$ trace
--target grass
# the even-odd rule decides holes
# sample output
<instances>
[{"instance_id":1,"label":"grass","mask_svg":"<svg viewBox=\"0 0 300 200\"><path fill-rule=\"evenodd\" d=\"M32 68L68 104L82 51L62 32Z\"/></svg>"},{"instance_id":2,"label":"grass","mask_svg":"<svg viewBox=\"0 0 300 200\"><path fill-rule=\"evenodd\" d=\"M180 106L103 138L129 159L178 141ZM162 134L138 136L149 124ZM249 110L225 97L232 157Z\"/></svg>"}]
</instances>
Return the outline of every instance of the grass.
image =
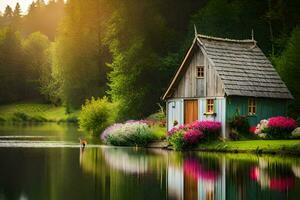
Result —
<instances>
[{"instance_id":1,"label":"grass","mask_svg":"<svg viewBox=\"0 0 300 200\"><path fill-rule=\"evenodd\" d=\"M242 152L263 153L283 153L296 154L300 154L300 140L248 140L244 141L227 141L223 142L219 141L212 142L200 144L197 149L210 151L231 152Z\"/></svg>"},{"instance_id":2,"label":"grass","mask_svg":"<svg viewBox=\"0 0 300 200\"><path fill-rule=\"evenodd\" d=\"M75 112L70 114L66 114L65 112L65 108L61 106L57 107L53 105L49 104L33 103L16 103L12 104L4 105L0 106L0 117L1 121L27 121L28 119L41 120L49 121L54 122L63 122L74 121L77 117L78 112Z\"/></svg>"}]
</instances>

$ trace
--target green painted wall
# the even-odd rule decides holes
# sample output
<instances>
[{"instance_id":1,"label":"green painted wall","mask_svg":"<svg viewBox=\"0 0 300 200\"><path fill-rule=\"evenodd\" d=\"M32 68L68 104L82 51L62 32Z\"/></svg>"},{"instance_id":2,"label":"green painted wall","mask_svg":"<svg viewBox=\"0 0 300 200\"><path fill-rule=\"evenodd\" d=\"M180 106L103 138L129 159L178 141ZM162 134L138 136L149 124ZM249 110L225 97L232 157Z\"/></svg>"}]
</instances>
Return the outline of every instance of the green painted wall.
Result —
<instances>
[{"instance_id":1,"label":"green painted wall","mask_svg":"<svg viewBox=\"0 0 300 200\"><path fill-rule=\"evenodd\" d=\"M282 116L286 116L287 110L287 100L278 99L264 98L256 98L256 115L250 116L249 117L249 122L251 126L258 124L259 121L263 119L268 119L268 118L281 115ZM230 122L235 115L238 109L239 114L242 115L248 115L248 97L227 97L226 110L226 122Z\"/></svg>"}]
</instances>

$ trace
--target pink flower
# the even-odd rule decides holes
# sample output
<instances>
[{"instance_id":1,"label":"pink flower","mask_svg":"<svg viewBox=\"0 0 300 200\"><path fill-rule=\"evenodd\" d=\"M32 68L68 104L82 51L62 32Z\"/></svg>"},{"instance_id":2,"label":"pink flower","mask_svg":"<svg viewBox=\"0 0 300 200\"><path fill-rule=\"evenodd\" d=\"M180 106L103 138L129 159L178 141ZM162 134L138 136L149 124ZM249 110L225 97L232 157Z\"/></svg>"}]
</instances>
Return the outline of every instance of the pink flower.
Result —
<instances>
[{"instance_id":1,"label":"pink flower","mask_svg":"<svg viewBox=\"0 0 300 200\"><path fill-rule=\"evenodd\" d=\"M193 122L190 126L195 129L198 129L204 132L208 132L211 133L211 132L215 133L220 131L221 129L221 122L213 121L197 121Z\"/></svg>"},{"instance_id":2,"label":"pink flower","mask_svg":"<svg viewBox=\"0 0 300 200\"><path fill-rule=\"evenodd\" d=\"M252 126L249 128L249 132L253 134L256 134L256 131L257 127L256 126Z\"/></svg>"},{"instance_id":3,"label":"pink flower","mask_svg":"<svg viewBox=\"0 0 300 200\"><path fill-rule=\"evenodd\" d=\"M171 136L175 133L179 131L187 131L189 128L188 127L184 125L180 125L177 129L177 127L172 128L170 131L168 131L167 135L170 136Z\"/></svg>"},{"instance_id":4,"label":"pink flower","mask_svg":"<svg viewBox=\"0 0 300 200\"><path fill-rule=\"evenodd\" d=\"M204 137L204 134L199 130L195 129L191 129L189 130L184 134L184 138L185 142L187 142L189 144L196 144L200 139Z\"/></svg>"},{"instance_id":5,"label":"pink flower","mask_svg":"<svg viewBox=\"0 0 300 200\"><path fill-rule=\"evenodd\" d=\"M268 126L268 127L272 128L276 128L292 130L296 128L297 126L297 124L295 120L291 118L280 116L276 116L278 117L273 117L269 119Z\"/></svg>"}]
</instances>

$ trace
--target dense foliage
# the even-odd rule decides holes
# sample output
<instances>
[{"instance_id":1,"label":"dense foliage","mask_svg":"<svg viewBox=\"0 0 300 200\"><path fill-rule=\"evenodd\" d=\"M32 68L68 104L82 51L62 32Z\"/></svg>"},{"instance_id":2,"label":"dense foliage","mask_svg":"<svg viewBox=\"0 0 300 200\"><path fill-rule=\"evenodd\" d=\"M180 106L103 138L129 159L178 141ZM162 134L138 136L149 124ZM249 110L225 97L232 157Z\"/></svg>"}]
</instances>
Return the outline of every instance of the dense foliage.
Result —
<instances>
[{"instance_id":1,"label":"dense foliage","mask_svg":"<svg viewBox=\"0 0 300 200\"><path fill-rule=\"evenodd\" d=\"M105 97L101 99L95 99L93 96L91 100L86 100L85 104L83 105L80 113L79 114L79 124L82 129L93 132L95 134L99 134L106 128L110 125L114 123L116 115L116 107L113 103L109 102L107 98Z\"/></svg>"},{"instance_id":2,"label":"dense foliage","mask_svg":"<svg viewBox=\"0 0 300 200\"><path fill-rule=\"evenodd\" d=\"M0 103L4 103L23 100L41 100L64 105L67 112L80 108L87 98L108 96L111 100L119 105L119 111L118 120L143 118L156 111L158 102L170 79L180 63L194 36L194 23L200 33L215 36L235 38L239 39L250 38L252 28L254 33L254 37L266 55L273 61L279 72L296 99L290 106L290 115L299 116L299 80L297 76L299 69L299 28L295 28L300 24L300 1L296 0L283 1L279 0L262 1L258 0L204 0L200 1L188 0L184 1L178 0L132 0L128 1L118 0L71 0L66 3L62 0L52 0L45 4L43 0L38 0L31 4L26 14L22 16L19 5L14 8L7 7L0 17Z\"/></svg>"},{"instance_id":3,"label":"dense foliage","mask_svg":"<svg viewBox=\"0 0 300 200\"><path fill-rule=\"evenodd\" d=\"M298 74L300 73L300 56L299 58L300 52L300 27L298 27L294 29L285 49L282 54L282 55L277 58L273 59L277 67L278 71L288 87L291 91L295 99L289 107L289 113L294 117L299 117L300 109L300 87L299 78Z\"/></svg>"}]
</instances>

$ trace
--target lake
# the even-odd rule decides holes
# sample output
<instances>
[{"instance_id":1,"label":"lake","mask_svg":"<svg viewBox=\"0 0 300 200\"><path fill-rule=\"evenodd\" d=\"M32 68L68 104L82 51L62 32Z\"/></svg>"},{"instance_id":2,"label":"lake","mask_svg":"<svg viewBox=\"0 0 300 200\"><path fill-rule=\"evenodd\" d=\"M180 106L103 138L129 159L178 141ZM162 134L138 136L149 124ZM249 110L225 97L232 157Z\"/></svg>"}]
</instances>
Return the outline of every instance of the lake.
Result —
<instances>
[{"instance_id":1,"label":"lake","mask_svg":"<svg viewBox=\"0 0 300 200\"><path fill-rule=\"evenodd\" d=\"M94 138L80 131L74 126L51 124L36 126L0 126L0 199L40 200L57 199L67 200L84 199L122 200L143 199L155 200L166 199L174 200L185 199L191 200L198 199L300 199L300 159L292 157L260 156L245 154L226 154L191 152L182 153L157 149L150 149L117 147L109 147L101 145L98 138ZM89 143L86 149L81 149L78 141L79 137L88 139Z\"/></svg>"}]
</instances>

